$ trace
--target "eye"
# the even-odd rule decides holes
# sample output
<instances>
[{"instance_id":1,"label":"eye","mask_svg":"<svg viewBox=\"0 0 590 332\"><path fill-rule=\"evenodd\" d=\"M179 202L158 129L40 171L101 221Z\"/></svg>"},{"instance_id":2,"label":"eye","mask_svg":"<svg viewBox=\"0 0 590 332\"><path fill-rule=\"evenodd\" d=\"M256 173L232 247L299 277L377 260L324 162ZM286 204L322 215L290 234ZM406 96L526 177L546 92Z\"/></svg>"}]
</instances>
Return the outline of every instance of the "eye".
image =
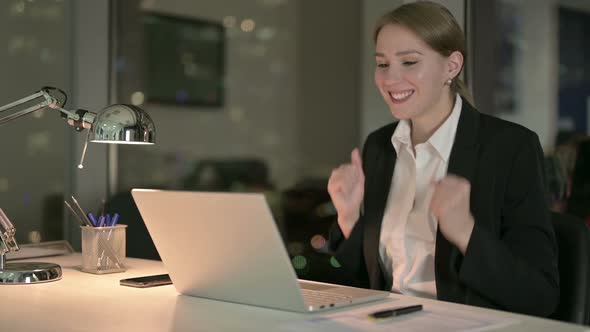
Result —
<instances>
[{"instance_id":1,"label":"eye","mask_svg":"<svg viewBox=\"0 0 590 332\"><path fill-rule=\"evenodd\" d=\"M385 63L378 63L377 66L379 68L385 68L389 67L389 64Z\"/></svg>"},{"instance_id":2,"label":"eye","mask_svg":"<svg viewBox=\"0 0 590 332\"><path fill-rule=\"evenodd\" d=\"M404 61L401 63L405 66L411 66L417 63L419 61Z\"/></svg>"}]
</instances>

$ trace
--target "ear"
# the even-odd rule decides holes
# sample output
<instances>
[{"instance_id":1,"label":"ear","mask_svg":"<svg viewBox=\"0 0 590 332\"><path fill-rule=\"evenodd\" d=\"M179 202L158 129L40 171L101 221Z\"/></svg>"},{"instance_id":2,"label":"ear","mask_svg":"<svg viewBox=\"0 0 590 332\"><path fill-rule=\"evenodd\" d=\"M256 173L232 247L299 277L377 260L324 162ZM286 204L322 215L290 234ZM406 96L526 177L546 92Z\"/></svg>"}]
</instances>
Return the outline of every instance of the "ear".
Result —
<instances>
[{"instance_id":1,"label":"ear","mask_svg":"<svg viewBox=\"0 0 590 332\"><path fill-rule=\"evenodd\" d=\"M459 51L455 51L449 55L447 59L447 68L448 78L455 79L459 74L463 66L464 60L463 54Z\"/></svg>"}]
</instances>

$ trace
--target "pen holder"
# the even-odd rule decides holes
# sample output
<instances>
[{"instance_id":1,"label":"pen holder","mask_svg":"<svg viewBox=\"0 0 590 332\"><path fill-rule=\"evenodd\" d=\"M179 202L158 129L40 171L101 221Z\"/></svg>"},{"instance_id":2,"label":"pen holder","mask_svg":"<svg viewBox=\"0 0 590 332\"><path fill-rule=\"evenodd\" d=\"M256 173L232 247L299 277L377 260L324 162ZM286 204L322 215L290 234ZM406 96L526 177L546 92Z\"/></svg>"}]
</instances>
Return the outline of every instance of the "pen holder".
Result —
<instances>
[{"instance_id":1,"label":"pen holder","mask_svg":"<svg viewBox=\"0 0 590 332\"><path fill-rule=\"evenodd\" d=\"M120 272L124 272L126 269L124 263L126 252L126 229L127 225L115 225L117 226L100 227L81 226L82 262L82 271L97 274L102 274Z\"/></svg>"}]
</instances>

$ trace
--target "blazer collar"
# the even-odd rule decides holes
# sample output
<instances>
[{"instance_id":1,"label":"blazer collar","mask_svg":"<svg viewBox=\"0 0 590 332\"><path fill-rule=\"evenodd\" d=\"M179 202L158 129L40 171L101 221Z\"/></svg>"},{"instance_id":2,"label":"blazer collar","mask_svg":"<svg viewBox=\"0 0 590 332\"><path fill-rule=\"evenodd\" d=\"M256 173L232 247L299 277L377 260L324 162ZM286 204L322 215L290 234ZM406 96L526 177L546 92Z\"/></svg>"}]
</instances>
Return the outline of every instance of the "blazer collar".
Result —
<instances>
[{"instance_id":1,"label":"blazer collar","mask_svg":"<svg viewBox=\"0 0 590 332\"><path fill-rule=\"evenodd\" d=\"M399 122L388 128L392 131L386 133L383 137L383 141L379 142L380 146L376 158L370 162L374 163L371 169L371 174L365 178L368 181L365 194L365 199L376 203L371 209L365 211L365 219L367 223L364 234L363 245L365 261L367 265L367 271L371 287L375 289L383 289L392 287L385 282L388 278L383 279L383 270L380 266L379 249L379 242L382 220L392 180L393 173L397 157L395 149L391 142L391 137Z\"/></svg>"},{"instance_id":2,"label":"blazer collar","mask_svg":"<svg viewBox=\"0 0 590 332\"><path fill-rule=\"evenodd\" d=\"M471 105L467 101L463 99L461 113L458 124L454 143L453 147L461 146L466 147L477 145L477 140L479 133L479 127L480 113ZM452 152L451 155L452 158Z\"/></svg>"},{"instance_id":3,"label":"blazer collar","mask_svg":"<svg viewBox=\"0 0 590 332\"><path fill-rule=\"evenodd\" d=\"M475 160L479 142L479 125L480 115L478 111L473 108L469 103L464 100L462 109L458 124L454 143L451 151L447 173L456 175L467 179L471 183L473 179L475 169Z\"/></svg>"},{"instance_id":4,"label":"blazer collar","mask_svg":"<svg viewBox=\"0 0 590 332\"><path fill-rule=\"evenodd\" d=\"M468 102L464 101L462 110L458 125L454 143L451 152L447 173L462 177L466 179L473 184L474 177L476 173L477 159L479 144L479 128L480 114ZM449 289L450 285L440 279L452 276L458 279L458 268L461 257L459 250L450 243L442 234L439 229L437 232L435 255L435 272L438 298L451 301L457 301L460 299L454 299L452 295L461 293L451 289ZM472 189L470 200L474 201L474 192Z\"/></svg>"}]
</instances>

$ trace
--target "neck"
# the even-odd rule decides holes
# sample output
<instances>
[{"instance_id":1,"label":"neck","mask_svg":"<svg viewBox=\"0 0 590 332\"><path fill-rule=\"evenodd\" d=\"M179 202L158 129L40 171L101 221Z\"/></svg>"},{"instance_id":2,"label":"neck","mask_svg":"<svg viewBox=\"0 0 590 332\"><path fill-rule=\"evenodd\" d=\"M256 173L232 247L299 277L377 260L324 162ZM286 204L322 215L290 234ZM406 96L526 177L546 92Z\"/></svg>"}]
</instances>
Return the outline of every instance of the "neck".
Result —
<instances>
[{"instance_id":1,"label":"neck","mask_svg":"<svg viewBox=\"0 0 590 332\"><path fill-rule=\"evenodd\" d=\"M451 93L444 93L441 99L421 116L411 119L411 136L413 145L421 144L427 141L445 121L451 113L454 106L455 97L454 93L451 97Z\"/></svg>"}]
</instances>

